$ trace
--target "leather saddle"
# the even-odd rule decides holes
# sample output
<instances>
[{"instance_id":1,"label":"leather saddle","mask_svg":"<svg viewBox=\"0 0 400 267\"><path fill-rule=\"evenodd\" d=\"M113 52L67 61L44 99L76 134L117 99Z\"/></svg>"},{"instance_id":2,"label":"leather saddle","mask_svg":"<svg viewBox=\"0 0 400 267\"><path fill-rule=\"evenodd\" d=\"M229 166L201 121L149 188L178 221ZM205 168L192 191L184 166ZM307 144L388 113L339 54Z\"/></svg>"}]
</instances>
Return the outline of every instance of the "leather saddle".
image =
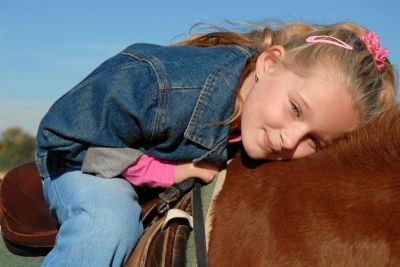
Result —
<instances>
[{"instance_id":1,"label":"leather saddle","mask_svg":"<svg viewBox=\"0 0 400 267\"><path fill-rule=\"evenodd\" d=\"M3 213L1 217L1 230L7 246L11 251L17 254L27 255L34 254L45 254L54 246L58 225L57 220L50 214L48 206L43 196L41 178L34 163L30 162L18 166L9 171L4 177L1 184L0 199L0 203Z\"/></svg>"}]
</instances>

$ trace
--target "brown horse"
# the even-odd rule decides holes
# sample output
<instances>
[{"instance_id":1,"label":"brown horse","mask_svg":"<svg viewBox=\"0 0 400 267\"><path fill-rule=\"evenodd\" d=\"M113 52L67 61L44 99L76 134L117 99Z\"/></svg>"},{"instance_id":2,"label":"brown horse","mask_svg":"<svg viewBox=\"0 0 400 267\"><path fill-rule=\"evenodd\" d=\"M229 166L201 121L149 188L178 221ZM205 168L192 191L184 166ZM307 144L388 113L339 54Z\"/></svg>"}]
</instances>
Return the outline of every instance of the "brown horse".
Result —
<instances>
[{"instance_id":1,"label":"brown horse","mask_svg":"<svg viewBox=\"0 0 400 267\"><path fill-rule=\"evenodd\" d=\"M214 202L212 225L209 244L208 257L210 266L400 266L400 109L394 109L383 114L375 121L325 150L306 159L283 162L268 162L255 166L244 157L235 159L229 164L225 184ZM40 179L34 164L30 163L16 168L6 175L13 178L4 180L0 196L2 208L9 216L2 219L2 230L6 237L19 244L31 246L51 247L56 233L56 224L49 213L42 196Z\"/></svg>"},{"instance_id":2,"label":"brown horse","mask_svg":"<svg viewBox=\"0 0 400 267\"><path fill-rule=\"evenodd\" d=\"M373 122L323 151L305 159L285 162L268 162L254 168L247 166L242 160L234 160L228 167L228 172L225 183L215 202L209 246L209 266L381 266L400 266L400 109L394 109L383 114Z\"/></svg>"}]
</instances>

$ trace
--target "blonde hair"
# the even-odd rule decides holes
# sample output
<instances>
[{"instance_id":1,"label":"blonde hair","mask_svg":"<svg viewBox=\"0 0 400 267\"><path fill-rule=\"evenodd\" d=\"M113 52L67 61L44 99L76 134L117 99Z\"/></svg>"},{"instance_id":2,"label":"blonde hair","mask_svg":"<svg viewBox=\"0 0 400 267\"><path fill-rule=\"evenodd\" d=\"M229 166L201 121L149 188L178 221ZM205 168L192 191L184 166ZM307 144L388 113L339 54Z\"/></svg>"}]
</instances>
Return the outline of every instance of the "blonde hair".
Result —
<instances>
[{"instance_id":1,"label":"blonde hair","mask_svg":"<svg viewBox=\"0 0 400 267\"><path fill-rule=\"evenodd\" d=\"M284 68L302 76L311 76L319 66L337 76L337 81L347 88L354 102L354 107L360 114L360 125L365 124L381 112L396 103L396 75L393 67L386 58L384 68L379 72L373 57L363 42L360 37L369 31L358 25L346 22L328 25L315 25L297 22L288 24L282 24L275 28L268 25L255 24L246 32L238 32L222 30L203 34L197 34L175 45L190 45L204 47L232 44L249 47L257 51L257 55L250 59L242 75L238 90L245 79L254 69L257 58L260 53L268 50L272 45L280 45L284 47L286 52L278 61ZM327 35L338 39L352 46L354 50L348 50L335 45L316 43L308 43L304 40L311 35ZM233 114L229 122L235 124L240 117L243 101L237 92L236 102Z\"/></svg>"}]
</instances>

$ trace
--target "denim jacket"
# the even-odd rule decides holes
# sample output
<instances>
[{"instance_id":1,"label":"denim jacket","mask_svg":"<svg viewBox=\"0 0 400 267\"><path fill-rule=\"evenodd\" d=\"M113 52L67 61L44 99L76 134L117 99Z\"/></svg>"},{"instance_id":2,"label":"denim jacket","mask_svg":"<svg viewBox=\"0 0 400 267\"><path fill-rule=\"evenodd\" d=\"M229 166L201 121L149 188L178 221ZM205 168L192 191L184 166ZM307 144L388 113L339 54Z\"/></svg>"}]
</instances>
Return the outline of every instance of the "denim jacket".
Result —
<instances>
[{"instance_id":1,"label":"denim jacket","mask_svg":"<svg viewBox=\"0 0 400 267\"><path fill-rule=\"evenodd\" d=\"M56 175L69 168L81 168L86 151L92 146L115 148L133 148L159 159L172 160L214 161L219 162L227 160L227 139L231 126L220 123L232 116L236 92L240 77L249 58L254 55L254 51L238 46L233 45L204 48L189 46L161 46L149 44L134 44L103 63L81 82L55 102L41 121L37 135L37 144L36 159L39 171L43 177Z\"/></svg>"}]
</instances>

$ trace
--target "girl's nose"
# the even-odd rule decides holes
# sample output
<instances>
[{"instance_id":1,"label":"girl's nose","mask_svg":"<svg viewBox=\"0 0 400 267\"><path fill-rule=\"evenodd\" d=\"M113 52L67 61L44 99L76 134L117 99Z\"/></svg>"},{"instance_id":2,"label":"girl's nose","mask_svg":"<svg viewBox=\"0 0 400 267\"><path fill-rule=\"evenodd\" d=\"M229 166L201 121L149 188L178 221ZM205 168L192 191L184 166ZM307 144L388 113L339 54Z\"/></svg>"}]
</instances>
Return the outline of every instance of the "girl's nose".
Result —
<instances>
[{"instance_id":1,"label":"girl's nose","mask_svg":"<svg viewBox=\"0 0 400 267\"><path fill-rule=\"evenodd\" d=\"M282 129L280 133L281 143L281 145L282 149L287 150L294 150L305 137L309 133L308 129L305 125L299 124L294 124L289 127Z\"/></svg>"}]
</instances>

